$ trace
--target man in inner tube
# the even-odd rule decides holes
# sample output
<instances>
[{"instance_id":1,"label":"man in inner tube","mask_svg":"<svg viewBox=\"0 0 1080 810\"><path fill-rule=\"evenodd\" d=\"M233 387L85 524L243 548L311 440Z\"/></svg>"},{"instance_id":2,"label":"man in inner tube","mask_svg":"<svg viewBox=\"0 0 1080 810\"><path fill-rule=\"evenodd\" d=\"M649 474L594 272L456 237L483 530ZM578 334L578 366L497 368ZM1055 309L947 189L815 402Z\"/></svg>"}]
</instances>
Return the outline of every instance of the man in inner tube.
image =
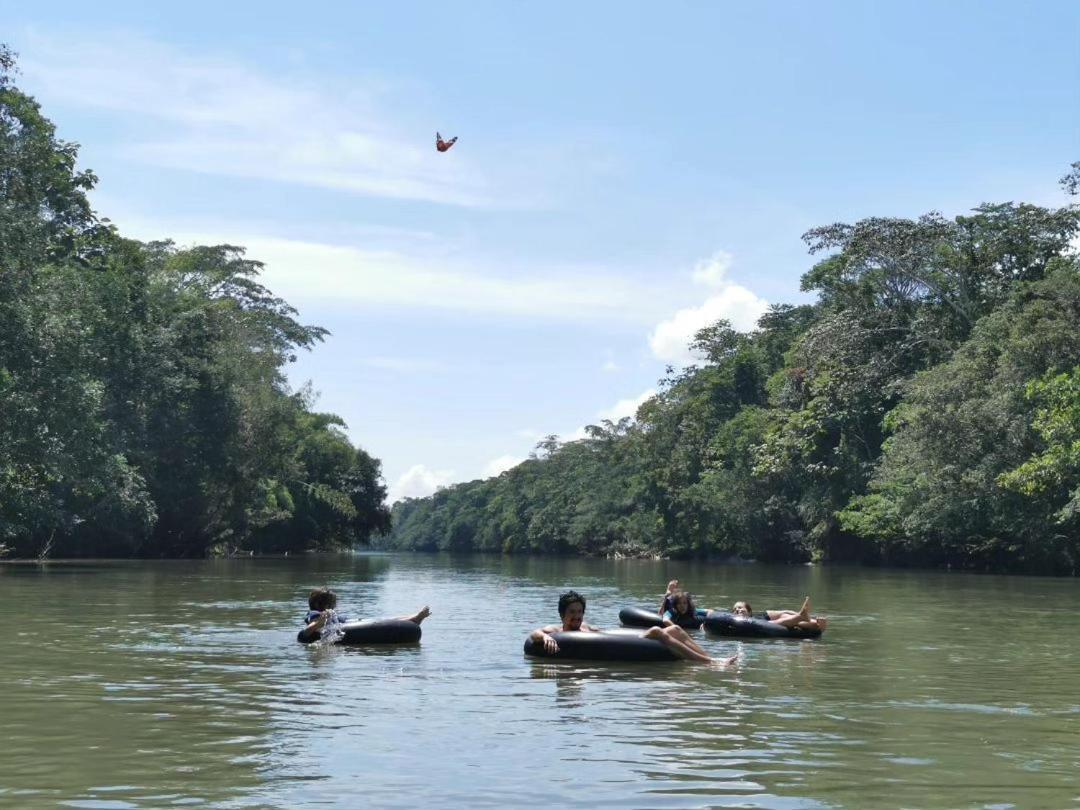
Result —
<instances>
[{"instance_id":1,"label":"man in inner tube","mask_svg":"<svg viewBox=\"0 0 1080 810\"><path fill-rule=\"evenodd\" d=\"M558 602L558 611L562 621L561 625L550 625L534 630L530 636L534 642L543 644L545 652L549 654L556 654L560 648L551 634L559 632L599 632L598 628L593 627L584 622L584 616L586 605L586 598L571 589L561 595Z\"/></svg>"},{"instance_id":2,"label":"man in inner tube","mask_svg":"<svg viewBox=\"0 0 1080 810\"><path fill-rule=\"evenodd\" d=\"M556 654L560 648L551 634L559 632L599 632L598 628L592 627L583 621L586 606L584 597L574 591L568 591L560 596L558 607L562 625L550 625L533 631L530 636L534 643L543 643L546 654ZM677 657L723 667L731 665L739 658L738 654L726 659L713 659L679 626L649 628L643 635L647 638L658 640L670 649Z\"/></svg>"}]
</instances>

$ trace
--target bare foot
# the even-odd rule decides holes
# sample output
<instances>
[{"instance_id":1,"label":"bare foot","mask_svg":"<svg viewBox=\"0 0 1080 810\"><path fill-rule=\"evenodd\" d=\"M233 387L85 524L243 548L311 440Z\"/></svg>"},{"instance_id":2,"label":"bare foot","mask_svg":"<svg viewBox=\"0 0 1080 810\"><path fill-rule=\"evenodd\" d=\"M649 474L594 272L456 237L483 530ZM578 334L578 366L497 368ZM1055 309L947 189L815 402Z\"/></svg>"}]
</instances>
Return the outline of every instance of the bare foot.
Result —
<instances>
[{"instance_id":1,"label":"bare foot","mask_svg":"<svg viewBox=\"0 0 1080 810\"><path fill-rule=\"evenodd\" d=\"M827 618L819 616L814 618L820 630L823 631L826 629L827 623Z\"/></svg>"},{"instance_id":2,"label":"bare foot","mask_svg":"<svg viewBox=\"0 0 1080 810\"><path fill-rule=\"evenodd\" d=\"M805 597L803 605L797 615L804 621L810 620L810 608L811 604L809 596Z\"/></svg>"},{"instance_id":3,"label":"bare foot","mask_svg":"<svg viewBox=\"0 0 1080 810\"><path fill-rule=\"evenodd\" d=\"M425 606L420 610L410 619L417 624L419 624L426 618L431 614L430 608L428 606Z\"/></svg>"},{"instance_id":4,"label":"bare foot","mask_svg":"<svg viewBox=\"0 0 1080 810\"><path fill-rule=\"evenodd\" d=\"M712 659L710 666L717 669L726 669L737 663L741 656L741 652L727 658L719 659Z\"/></svg>"}]
</instances>

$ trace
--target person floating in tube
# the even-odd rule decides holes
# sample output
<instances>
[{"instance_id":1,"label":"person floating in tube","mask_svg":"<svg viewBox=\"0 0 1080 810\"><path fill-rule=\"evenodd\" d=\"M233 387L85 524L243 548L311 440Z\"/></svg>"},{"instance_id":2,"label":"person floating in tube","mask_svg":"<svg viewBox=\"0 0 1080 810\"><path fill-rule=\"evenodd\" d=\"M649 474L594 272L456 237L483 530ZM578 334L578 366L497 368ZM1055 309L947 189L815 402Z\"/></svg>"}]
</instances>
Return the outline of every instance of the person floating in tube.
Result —
<instances>
[{"instance_id":1,"label":"person floating in tube","mask_svg":"<svg viewBox=\"0 0 1080 810\"><path fill-rule=\"evenodd\" d=\"M827 618L822 616L811 616L810 611L810 598L808 595L799 611L785 610L767 610L754 615L750 603L744 600L736 601L732 609L732 615L763 620L785 627L811 631L825 631L827 624Z\"/></svg>"},{"instance_id":2,"label":"person floating in tube","mask_svg":"<svg viewBox=\"0 0 1080 810\"><path fill-rule=\"evenodd\" d=\"M550 625L534 630L529 637L536 643L541 643L548 654L558 653L559 647L552 634L559 632L600 632L599 629L584 622L586 599L575 591L571 590L560 595L558 603L558 612L562 621L561 625Z\"/></svg>"},{"instance_id":3,"label":"person floating in tube","mask_svg":"<svg viewBox=\"0 0 1080 810\"><path fill-rule=\"evenodd\" d=\"M551 625L536 629L529 635L533 642L542 644L546 653L555 654L559 649L558 644L552 634L560 632L599 632L598 628L593 627L584 622L586 599L580 594L572 590L561 595L558 602L558 610L562 621L561 625ZM689 636L682 628L676 626L650 628L643 633L644 637L659 641L669 648L679 658L725 667L731 665L739 658L738 654L726 659L713 659L698 645Z\"/></svg>"},{"instance_id":4,"label":"person floating in tube","mask_svg":"<svg viewBox=\"0 0 1080 810\"><path fill-rule=\"evenodd\" d=\"M311 643L320 639L322 631L328 623L344 623L349 620L342 614L336 613L337 596L335 592L327 588L319 588L312 591L309 596L309 610L304 620L305 626L298 635L298 640L304 643ZM396 618L403 620L411 621L418 625L432 613L427 605L413 614Z\"/></svg>"},{"instance_id":5,"label":"person floating in tube","mask_svg":"<svg viewBox=\"0 0 1080 810\"><path fill-rule=\"evenodd\" d=\"M827 617L810 615L810 599L808 595L799 611L785 610L767 610L754 615L748 602L742 599L734 604L731 613L737 616L771 622L787 628L796 628L809 631L818 630L823 632L826 628ZM708 611L695 607L690 593L680 590L680 580L674 579L669 582L658 612L666 626L694 619L702 619L707 615ZM686 598L676 604L678 597Z\"/></svg>"},{"instance_id":6,"label":"person floating in tube","mask_svg":"<svg viewBox=\"0 0 1080 810\"><path fill-rule=\"evenodd\" d=\"M695 607L692 596L687 591L676 590L666 595L661 616L664 627L677 626L692 626L697 629L709 611Z\"/></svg>"},{"instance_id":7,"label":"person floating in tube","mask_svg":"<svg viewBox=\"0 0 1080 810\"><path fill-rule=\"evenodd\" d=\"M660 606L657 613L662 617L666 611L670 610L671 604L671 598L674 593L681 590L679 579L672 579L669 582Z\"/></svg>"}]
</instances>

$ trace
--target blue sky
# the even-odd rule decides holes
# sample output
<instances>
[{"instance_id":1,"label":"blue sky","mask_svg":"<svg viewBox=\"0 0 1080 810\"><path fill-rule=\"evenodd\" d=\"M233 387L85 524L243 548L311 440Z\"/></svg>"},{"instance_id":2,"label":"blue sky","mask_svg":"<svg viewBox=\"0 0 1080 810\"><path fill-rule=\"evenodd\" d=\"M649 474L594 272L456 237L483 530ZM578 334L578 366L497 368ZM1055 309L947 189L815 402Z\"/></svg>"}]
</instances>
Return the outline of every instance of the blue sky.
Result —
<instances>
[{"instance_id":1,"label":"blue sky","mask_svg":"<svg viewBox=\"0 0 1080 810\"><path fill-rule=\"evenodd\" d=\"M270 3L97 4L55 2L37 7L0 0L1 39L20 53L21 80L101 179L94 206L131 237L238 243L267 264L264 282L334 334L289 371L295 385L311 379L321 408L344 416L352 439L380 458L393 496L427 494L438 485L494 473L523 458L544 433L572 437L586 424L631 413L670 363L686 363L685 343L695 328L722 316L747 329L767 303L798 302L800 275L812 264L799 237L808 227L874 215L958 214L983 201L1066 202L1055 182L1080 155L1080 4L1070 2L570 3L357 4L332 8ZM448 154L433 150L434 130L461 138Z\"/></svg>"}]
</instances>

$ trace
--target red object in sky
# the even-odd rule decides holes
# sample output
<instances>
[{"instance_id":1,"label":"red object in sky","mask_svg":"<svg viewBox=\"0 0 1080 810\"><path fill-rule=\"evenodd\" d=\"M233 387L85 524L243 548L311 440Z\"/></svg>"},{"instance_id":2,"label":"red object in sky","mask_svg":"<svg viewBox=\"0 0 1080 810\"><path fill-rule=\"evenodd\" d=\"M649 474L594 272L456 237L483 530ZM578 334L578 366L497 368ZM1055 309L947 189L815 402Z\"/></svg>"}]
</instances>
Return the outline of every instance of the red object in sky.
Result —
<instances>
[{"instance_id":1,"label":"red object in sky","mask_svg":"<svg viewBox=\"0 0 1080 810\"><path fill-rule=\"evenodd\" d=\"M458 138L456 136L444 141L441 135L437 131L436 136L436 147L439 152L445 152L451 148L454 145Z\"/></svg>"}]
</instances>

